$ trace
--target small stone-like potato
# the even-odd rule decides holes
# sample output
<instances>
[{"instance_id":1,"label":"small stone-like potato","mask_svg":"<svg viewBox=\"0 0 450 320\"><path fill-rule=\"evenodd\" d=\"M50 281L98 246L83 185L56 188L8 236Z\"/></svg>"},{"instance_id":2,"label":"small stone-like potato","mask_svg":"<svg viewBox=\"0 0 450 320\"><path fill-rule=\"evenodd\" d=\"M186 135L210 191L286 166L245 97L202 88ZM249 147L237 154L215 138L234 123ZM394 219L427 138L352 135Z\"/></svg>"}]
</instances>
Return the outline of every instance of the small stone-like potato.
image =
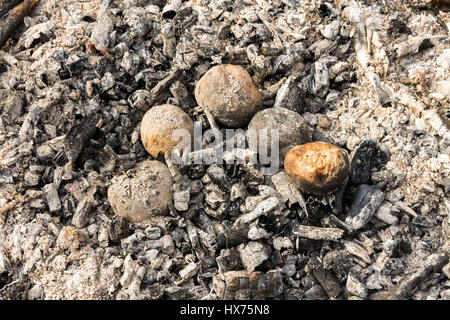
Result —
<instances>
[{"instance_id":1,"label":"small stone-like potato","mask_svg":"<svg viewBox=\"0 0 450 320\"><path fill-rule=\"evenodd\" d=\"M178 107L170 104L165 104L163 105L155 106L146 112L142 120L140 130L142 143L147 152L155 158L160 154L164 154L172 151L174 147L177 147L181 155L183 149L193 142L194 130L194 123L187 113ZM190 135L190 137L179 137L179 140L172 140L172 133L178 129L185 129Z\"/></svg>"},{"instance_id":2,"label":"small stone-like potato","mask_svg":"<svg viewBox=\"0 0 450 320\"><path fill-rule=\"evenodd\" d=\"M255 115L248 125L248 129L253 129L262 141L258 140L258 149L260 144L268 146L268 154L271 154L271 129L277 129L279 133L279 145L280 159L283 159L289 150L293 147L300 144L304 144L311 141L311 133L308 126L302 116L296 112L282 107L275 107L262 110ZM267 134L259 135L261 129L267 129ZM251 139L248 135L247 139Z\"/></svg>"},{"instance_id":3,"label":"small stone-like potato","mask_svg":"<svg viewBox=\"0 0 450 320\"><path fill-rule=\"evenodd\" d=\"M349 173L349 160L348 153L343 149L331 144L320 142L313 142L297 146L291 149L286 156L284 161L285 171L293 185L299 189L306 192L317 195L326 195L335 192L342 184L346 179Z\"/></svg>"},{"instance_id":4,"label":"small stone-like potato","mask_svg":"<svg viewBox=\"0 0 450 320\"><path fill-rule=\"evenodd\" d=\"M251 118L256 111L257 107L261 105L262 101L262 97L251 77L245 69L240 66L228 64L214 66L208 70L197 83L195 90L195 97L199 106L207 110L211 113L215 120L228 127L243 128L248 124Z\"/></svg>"},{"instance_id":5,"label":"small stone-like potato","mask_svg":"<svg viewBox=\"0 0 450 320\"><path fill-rule=\"evenodd\" d=\"M142 162L122 175L114 177L112 183L107 192L109 201L115 214L119 216L126 217L130 222L135 223L141 222L154 216L167 214L167 205L172 201L172 177L167 166L159 161L146 160Z\"/></svg>"}]
</instances>

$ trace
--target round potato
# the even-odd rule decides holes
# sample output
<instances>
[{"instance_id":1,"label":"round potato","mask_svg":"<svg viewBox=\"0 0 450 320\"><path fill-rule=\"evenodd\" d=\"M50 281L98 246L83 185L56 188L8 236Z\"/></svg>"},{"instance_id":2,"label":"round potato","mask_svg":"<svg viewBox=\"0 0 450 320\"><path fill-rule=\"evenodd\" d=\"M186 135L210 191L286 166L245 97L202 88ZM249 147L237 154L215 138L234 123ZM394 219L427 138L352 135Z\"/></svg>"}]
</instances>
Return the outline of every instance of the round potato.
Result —
<instances>
[{"instance_id":1,"label":"round potato","mask_svg":"<svg viewBox=\"0 0 450 320\"><path fill-rule=\"evenodd\" d=\"M349 160L348 153L343 149L331 144L320 142L313 142L297 146L291 149L286 156L284 161L285 171L292 183L299 189L306 192L317 195L326 195L332 193L337 190L346 179L349 173Z\"/></svg>"},{"instance_id":2,"label":"round potato","mask_svg":"<svg viewBox=\"0 0 450 320\"><path fill-rule=\"evenodd\" d=\"M271 130L278 130L280 159L283 159L289 150L296 145L303 144L311 141L311 132L303 117L296 112L285 108L277 107L265 109L259 112L253 117L248 126L248 130L255 130L254 132L258 138L257 140L259 143L257 148L260 148L260 144L267 146L268 150L267 154L271 154ZM250 135L246 135L251 149L255 148L249 139L251 139ZM262 129L267 129L267 134L263 133Z\"/></svg>"},{"instance_id":3,"label":"round potato","mask_svg":"<svg viewBox=\"0 0 450 320\"><path fill-rule=\"evenodd\" d=\"M208 70L197 83L195 90L195 97L199 106L209 111L216 120L226 126L236 128L242 128L246 126L255 112L257 107L261 105L262 101L262 97L251 77L245 69L237 65L226 64L215 66Z\"/></svg>"},{"instance_id":4,"label":"round potato","mask_svg":"<svg viewBox=\"0 0 450 320\"><path fill-rule=\"evenodd\" d=\"M181 155L183 149L192 143L194 132L194 123L187 113L178 107L168 104L156 106L146 112L142 120L140 130L142 143L147 152L155 158L160 154L164 154L167 152L171 152L176 146ZM173 141L173 136L174 131L183 128L188 136L179 137Z\"/></svg>"},{"instance_id":5,"label":"round potato","mask_svg":"<svg viewBox=\"0 0 450 320\"><path fill-rule=\"evenodd\" d=\"M141 222L151 217L159 215L165 215L167 212L167 206L172 200L172 177L167 166L159 161L146 160L123 174L113 178L113 182L107 192L109 201L115 214L119 216L126 217L129 221L134 223Z\"/></svg>"}]
</instances>

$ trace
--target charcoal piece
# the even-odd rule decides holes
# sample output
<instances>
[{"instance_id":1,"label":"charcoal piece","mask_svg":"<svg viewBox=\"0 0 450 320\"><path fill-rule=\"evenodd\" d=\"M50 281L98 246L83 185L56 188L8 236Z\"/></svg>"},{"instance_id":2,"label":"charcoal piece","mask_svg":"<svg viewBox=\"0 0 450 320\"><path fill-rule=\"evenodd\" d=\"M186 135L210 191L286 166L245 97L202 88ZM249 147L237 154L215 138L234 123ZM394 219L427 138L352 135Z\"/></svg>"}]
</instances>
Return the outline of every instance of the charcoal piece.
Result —
<instances>
[{"instance_id":1,"label":"charcoal piece","mask_svg":"<svg viewBox=\"0 0 450 320\"><path fill-rule=\"evenodd\" d=\"M200 210L198 210L196 217L195 216L193 220L197 226L205 232L208 233L210 237L212 237L216 238L217 236L213 226L211 220L207 214Z\"/></svg>"},{"instance_id":2,"label":"charcoal piece","mask_svg":"<svg viewBox=\"0 0 450 320\"><path fill-rule=\"evenodd\" d=\"M250 272L243 270L231 271L217 274L213 278L213 289L219 299L232 300L232 299L243 300L259 300L279 297L283 292L283 284L282 277L279 271L275 270L268 271L267 273L255 272Z\"/></svg>"},{"instance_id":3,"label":"charcoal piece","mask_svg":"<svg viewBox=\"0 0 450 320\"><path fill-rule=\"evenodd\" d=\"M49 209L50 212L53 213L57 212L61 210L61 203L58 195L58 191L57 190L53 184L46 184L43 189L47 202Z\"/></svg>"},{"instance_id":4,"label":"charcoal piece","mask_svg":"<svg viewBox=\"0 0 450 320\"><path fill-rule=\"evenodd\" d=\"M199 260L202 260L205 255L205 252L200 242L199 236L197 231L198 229L191 221L187 221L186 226L186 231L188 235L189 239L191 243L192 249L195 253Z\"/></svg>"},{"instance_id":5,"label":"charcoal piece","mask_svg":"<svg viewBox=\"0 0 450 320\"><path fill-rule=\"evenodd\" d=\"M14 183L14 178L13 173L8 171L7 169L3 168L0 167L0 184L10 184Z\"/></svg>"},{"instance_id":6,"label":"charcoal piece","mask_svg":"<svg viewBox=\"0 0 450 320\"><path fill-rule=\"evenodd\" d=\"M24 293L30 282L30 278L26 275L24 275L14 281L9 283L0 289L0 300L25 300L27 296L24 296Z\"/></svg>"},{"instance_id":7,"label":"charcoal piece","mask_svg":"<svg viewBox=\"0 0 450 320\"><path fill-rule=\"evenodd\" d=\"M3 245L0 245L0 289L2 286L2 278L7 279L8 277L9 276L13 274L13 269L10 261L8 257L7 252Z\"/></svg>"},{"instance_id":8,"label":"charcoal piece","mask_svg":"<svg viewBox=\"0 0 450 320\"><path fill-rule=\"evenodd\" d=\"M185 282L191 278L195 275L196 275L200 267L197 263L191 262L186 267L179 271L179 276L182 278L178 281L174 283L177 285L179 285Z\"/></svg>"},{"instance_id":9,"label":"charcoal piece","mask_svg":"<svg viewBox=\"0 0 450 320\"><path fill-rule=\"evenodd\" d=\"M395 214L399 214L399 209L390 203L386 201L382 203L378 209L375 214L375 217L380 220L391 225L395 225L397 224L399 219L398 218Z\"/></svg>"},{"instance_id":10,"label":"charcoal piece","mask_svg":"<svg viewBox=\"0 0 450 320\"><path fill-rule=\"evenodd\" d=\"M65 138L63 148L58 152L54 158L54 160L58 165L62 165L69 161L74 163L78 158L81 152L86 144L90 139L94 137L97 132L98 128L100 122L101 124L101 118L90 115L84 118L81 123L71 128Z\"/></svg>"},{"instance_id":11,"label":"charcoal piece","mask_svg":"<svg viewBox=\"0 0 450 320\"><path fill-rule=\"evenodd\" d=\"M204 249L208 251L208 252L211 256L215 255L216 249L217 251L218 245L217 240L215 234L210 234L200 229L197 229L197 233L199 237L200 243L203 245Z\"/></svg>"},{"instance_id":12,"label":"charcoal piece","mask_svg":"<svg viewBox=\"0 0 450 320\"><path fill-rule=\"evenodd\" d=\"M356 275L352 272L350 272L347 279L346 286L346 290L351 294L358 297L363 298L367 298L367 294L368 295L366 286L362 283L359 280Z\"/></svg>"},{"instance_id":13,"label":"charcoal piece","mask_svg":"<svg viewBox=\"0 0 450 320\"><path fill-rule=\"evenodd\" d=\"M357 230L365 226L370 220L384 199L385 193L376 187L362 184L357 187L356 194L350 209L350 212L345 221L353 230Z\"/></svg>"},{"instance_id":14,"label":"charcoal piece","mask_svg":"<svg viewBox=\"0 0 450 320\"><path fill-rule=\"evenodd\" d=\"M336 298L340 294L342 290L339 284L330 270L327 270L320 266L317 266L313 271L313 275L324 289L327 294L331 299Z\"/></svg>"},{"instance_id":15,"label":"charcoal piece","mask_svg":"<svg viewBox=\"0 0 450 320\"><path fill-rule=\"evenodd\" d=\"M381 271L383 275L399 275L404 273L405 269L405 264L402 259L398 258L390 258L386 264L385 269Z\"/></svg>"},{"instance_id":16,"label":"charcoal piece","mask_svg":"<svg viewBox=\"0 0 450 320\"><path fill-rule=\"evenodd\" d=\"M186 7L182 9L177 12L173 19L173 22L176 27L177 38L181 35L182 31L183 32L197 20L198 14L194 11L192 7L186 6Z\"/></svg>"},{"instance_id":17,"label":"charcoal piece","mask_svg":"<svg viewBox=\"0 0 450 320\"><path fill-rule=\"evenodd\" d=\"M430 228L434 226L435 222L435 221L420 215L415 216L417 217L413 217L412 222L412 224L425 228Z\"/></svg>"},{"instance_id":18,"label":"charcoal piece","mask_svg":"<svg viewBox=\"0 0 450 320\"><path fill-rule=\"evenodd\" d=\"M240 269L244 268L243 267L239 253L235 248L230 248L232 249L223 249L220 254L216 259L216 260L218 267L219 273L223 273L229 271Z\"/></svg>"},{"instance_id":19,"label":"charcoal piece","mask_svg":"<svg viewBox=\"0 0 450 320\"><path fill-rule=\"evenodd\" d=\"M213 165L208 168L207 173L208 175L215 184L224 192L229 192L231 188L232 184L231 180L230 179L226 174L223 168L220 167L216 165Z\"/></svg>"},{"instance_id":20,"label":"charcoal piece","mask_svg":"<svg viewBox=\"0 0 450 320\"><path fill-rule=\"evenodd\" d=\"M293 277L296 274L297 270L295 265L293 264L285 264L282 268L281 272L287 276L289 277Z\"/></svg>"},{"instance_id":21,"label":"charcoal piece","mask_svg":"<svg viewBox=\"0 0 450 320\"><path fill-rule=\"evenodd\" d=\"M448 253L440 252L439 253L435 253L427 257L424 262L411 273L404 276L399 282L384 298L391 300L397 300L406 299L410 297L417 286L429 275L434 272L438 272L448 263L449 259Z\"/></svg>"},{"instance_id":22,"label":"charcoal piece","mask_svg":"<svg viewBox=\"0 0 450 320\"><path fill-rule=\"evenodd\" d=\"M48 145L44 144L36 148L36 156L42 163L46 164L50 163L55 154L54 150Z\"/></svg>"},{"instance_id":23,"label":"charcoal piece","mask_svg":"<svg viewBox=\"0 0 450 320\"><path fill-rule=\"evenodd\" d=\"M423 40L419 46L418 51L418 52L429 49L430 48L434 47L434 46L430 40L430 39L427 38Z\"/></svg>"},{"instance_id":24,"label":"charcoal piece","mask_svg":"<svg viewBox=\"0 0 450 320\"><path fill-rule=\"evenodd\" d=\"M293 232L297 236L309 239L316 240L327 240L336 241L340 239L344 234L344 230L336 228L325 228L310 226L303 225L299 225Z\"/></svg>"},{"instance_id":25,"label":"charcoal piece","mask_svg":"<svg viewBox=\"0 0 450 320\"><path fill-rule=\"evenodd\" d=\"M128 231L129 227L129 223L127 219L120 217L116 217L112 222L108 231L109 231L109 237L113 242L117 242L124 237L125 237Z\"/></svg>"},{"instance_id":26,"label":"charcoal piece","mask_svg":"<svg viewBox=\"0 0 450 320\"><path fill-rule=\"evenodd\" d=\"M247 235L250 227L246 224L242 224L242 225L233 226L233 227L226 229L224 233L219 234L219 247L221 248L225 248L223 247L229 248L234 247L242 243L247 241Z\"/></svg>"},{"instance_id":27,"label":"charcoal piece","mask_svg":"<svg viewBox=\"0 0 450 320\"><path fill-rule=\"evenodd\" d=\"M256 208L255 209L248 213L241 216L235 221L235 225L244 224L248 223L264 215L266 215L277 208L278 207L280 203L278 198L276 197L271 197L261 202L256 206Z\"/></svg>"},{"instance_id":28,"label":"charcoal piece","mask_svg":"<svg viewBox=\"0 0 450 320\"><path fill-rule=\"evenodd\" d=\"M8 11L23 1L21 0L0 0L0 16L2 16L8 12Z\"/></svg>"},{"instance_id":29,"label":"charcoal piece","mask_svg":"<svg viewBox=\"0 0 450 320\"><path fill-rule=\"evenodd\" d=\"M379 147L376 141L369 139L363 141L358 148L356 148L352 156L350 167L350 176L352 181L356 184L367 184L371 182L371 176L373 168L381 169L384 164L388 161L388 154Z\"/></svg>"},{"instance_id":30,"label":"charcoal piece","mask_svg":"<svg viewBox=\"0 0 450 320\"><path fill-rule=\"evenodd\" d=\"M240 255L242 261L244 265L249 272L253 272L256 267L260 266L263 262L269 258L270 254L270 249L266 247L262 244L258 242L253 241L246 244L241 244L238 248Z\"/></svg>"},{"instance_id":31,"label":"charcoal piece","mask_svg":"<svg viewBox=\"0 0 450 320\"><path fill-rule=\"evenodd\" d=\"M397 36L401 34L405 34L409 35L413 33L411 31L404 22L397 19L393 19L389 28L387 31L387 34L392 37Z\"/></svg>"},{"instance_id":32,"label":"charcoal piece","mask_svg":"<svg viewBox=\"0 0 450 320\"><path fill-rule=\"evenodd\" d=\"M108 11L100 9L97 14L97 19L93 26L90 38L90 42L93 47L97 50L103 52L107 51L111 41L110 40L111 33L113 32L114 26L114 22L111 16Z\"/></svg>"},{"instance_id":33,"label":"charcoal piece","mask_svg":"<svg viewBox=\"0 0 450 320\"><path fill-rule=\"evenodd\" d=\"M164 7L162 11L162 17L165 19L173 19L176 15L179 8L181 4L181 0L170 0Z\"/></svg>"},{"instance_id":34,"label":"charcoal piece","mask_svg":"<svg viewBox=\"0 0 450 320\"><path fill-rule=\"evenodd\" d=\"M329 75L327 66L324 61L317 61L311 65L311 74L308 78L308 92L313 95L315 95L319 97L324 98L328 92L329 86Z\"/></svg>"},{"instance_id":35,"label":"charcoal piece","mask_svg":"<svg viewBox=\"0 0 450 320\"><path fill-rule=\"evenodd\" d=\"M367 251L364 247L359 244L355 242L349 241L343 241L344 246L347 252L357 257L369 265L372 261L370 257L370 252Z\"/></svg>"},{"instance_id":36,"label":"charcoal piece","mask_svg":"<svg viewBox=\"0 0 450 320\"><path fill-rule=\"evenodd\" d=\"M86 225L89 219L89 215L92 204L85 196L78 204L75 211L74 215L72 219L72 224L78 228L84 228Z\"/></svg>"},{"instance_id":37,"label":"charcoal piece","mask_svg":"<svg viewBox=\"0 0 450 320\"><path fill-rule=\"evenodd\" d=\"M308 300L325 300L327 297L327 295L323 288L319 285L315 285L313 286L305 292L305 296L307 299Z\"/></svg>"}]
</instances>

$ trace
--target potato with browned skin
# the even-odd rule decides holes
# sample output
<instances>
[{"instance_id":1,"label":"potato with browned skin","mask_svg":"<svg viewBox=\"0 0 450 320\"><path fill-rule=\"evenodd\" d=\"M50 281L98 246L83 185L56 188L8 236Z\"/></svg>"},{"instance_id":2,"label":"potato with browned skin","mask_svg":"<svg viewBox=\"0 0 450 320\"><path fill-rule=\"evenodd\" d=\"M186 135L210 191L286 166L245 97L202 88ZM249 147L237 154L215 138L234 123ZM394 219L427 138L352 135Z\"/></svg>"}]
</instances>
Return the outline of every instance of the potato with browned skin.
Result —
<instances>
[{"instance_id":1,"label":"potato with browned skin","mask_svg":"<svg viewBox=\"0 0 450 320\"><path fill-rule=\"evenodd\" d=\"M251 77L245 69L240 66L228 64L215 66L207 71L197 83L195 90L195 97L199 106L209 111L215 120L228 127L241 128L246 126L262 102L262 97Z\"/></svg>"},{"instance_id":2,"label":"potato with browned skin","mask_svg":"<svg viewBox=\"0 0 450 320\"><path fill-rule=\"evenodd\" d=\"M177 106L166 104L162 105L156 106L146 112L142 120L140 130L142 143L147 152L155 158L160 154L164 155L167 152L171 152L175 146L181 153L183 149L192 143L194 132L194 123L187 113L186 113ZM179 137L174 140L172 136L176 129L184 129L190 136Z\"/></svg>"},{"instance_id":3,"label":"potato with browned skin","mask_svg":"<svg viewBox=\"0 0 450 320\"><path fill-rule=\"evenodd\" d=\"M109 201L115 214L126 218L133 223L141 222L155 216L167 214L167 205L172 202L172 177L167 166L159 161L146 160L123 174L113 178L113 181L107 192Z\"/></svg>"},{"instance_id":4,"label":"potato with browned skin","mask_svg":"<svg viewBox=\"0 0 450 320\"><path fill-rule=\"evenodd\" d=\"M349 173L349 157L347 152L343 149L337 146L331 144L320 142L313 142L296 146L289 151L285 158L284 163L285 171L293 185L299 189L306 192L317 195L326 195L334 192L344 183Z\"/></svg>"},{"instance_id":5,"label":"potato with browned skin","mask_svg":"<svg viewBox=\"0 0 450 320\"><path fill-rule=\"evenodd\" d=\"M446 8L450 8L450 0L426 0L426 2L431 3L433 5L440 6Z\"/></svg>"}]
</instances>

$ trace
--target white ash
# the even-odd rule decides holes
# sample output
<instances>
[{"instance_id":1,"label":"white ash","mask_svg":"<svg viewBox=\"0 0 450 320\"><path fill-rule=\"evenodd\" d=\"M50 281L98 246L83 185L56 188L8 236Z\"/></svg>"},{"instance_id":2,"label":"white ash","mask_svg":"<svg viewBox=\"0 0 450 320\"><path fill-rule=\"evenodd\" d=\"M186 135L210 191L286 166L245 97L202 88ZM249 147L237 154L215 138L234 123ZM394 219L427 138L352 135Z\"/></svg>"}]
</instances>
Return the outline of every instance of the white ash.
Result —
<instances>
[{"instance_id":1,"label":"white ash","mask_svg":"<svg viewBox=\"0 0 450 320\"><path fill-rule=\"evenodd\" d=\"M450 52L448 46L449 12L412 9L410 1L358 2L353 1L325 2L268 0L235 4L225 1L173 1L166 7L162 1L48 1L40 2L1 53L0 98L5 102L0 108L0 298L8 298L31 277L28 299L193 299L214 298L209 289L216 273L248 269L280 269L286 287L280 299L330 299L374 299L378 297L409 299L448 299L448 263L439 252L450 249L449 203L446 198L450 185L448 117ZM386 194L379 207L361 213L353 231L344 224L358 187L350 182L344 192L342 212L336 212L332 197L326 201L293 190L283 178L283 168L273 177L261 177L258 167L222 165L192 165L179 168L169 217L133 226L113 215L105 193L113 176L123 173L148 157L138 137L142 112L156 104L174 103L207 128L211 125L196 104L191 88L211 66L222 63L241 64L251 75L264 96L263 108L278 106L298 112L312 129L314 140L327 141L352 151L370 137L391 153L385 165L371 167L369 184ZM64 139L71 129L91 115L101 115L103 122L99 132L84 143L76 160L60 163L53 158L65 147ZM318 255L326 272L314 274L305 271L307 262ZM344 292L332 292L324 275L331 273ZM185 282L174 284L182 278L177 272L184 269ZM240 157L237 150L227 155L234 160Z\"/></svg>"},{"instance_id":2,"label":"white ash","mask_svg":"<svg viewBox=\"0 0 450 320\"><path fill-rule=\"evenodd\" d=\"M261 244L262 243L252 241L247 244L241 244L238 248L242 262L245 267L247 271L252 272L254 271L256 267L269 258L269 254L268 249Z\"/></svg>"}]
</instances>

